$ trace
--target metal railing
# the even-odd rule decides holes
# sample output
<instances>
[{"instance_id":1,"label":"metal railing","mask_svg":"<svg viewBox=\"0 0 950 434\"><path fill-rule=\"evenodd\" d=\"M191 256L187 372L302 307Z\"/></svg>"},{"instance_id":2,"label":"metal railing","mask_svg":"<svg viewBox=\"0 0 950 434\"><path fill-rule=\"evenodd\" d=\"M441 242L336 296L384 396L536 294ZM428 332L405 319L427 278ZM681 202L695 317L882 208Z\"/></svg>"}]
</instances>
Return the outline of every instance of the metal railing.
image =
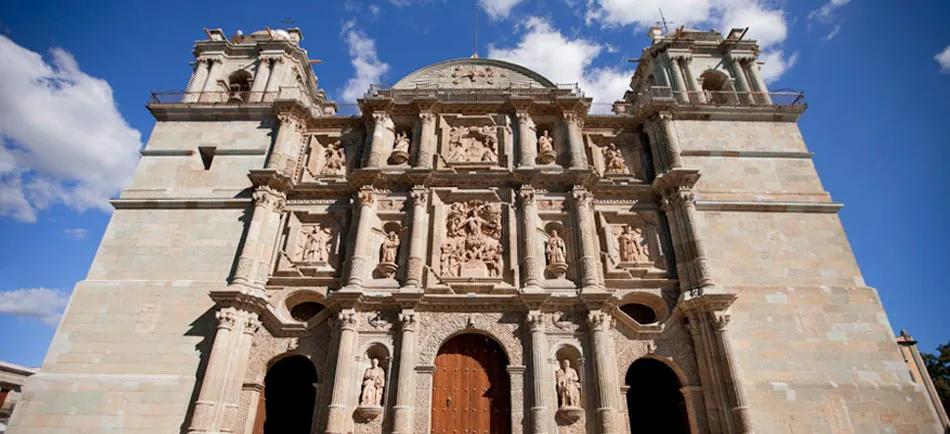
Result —
<instances>
[{"instance_id":1,"label":"metal railing","mask_svg":"<svg viewBox=\"0 0 950 434\"><path fill-rule=\"evenodd\" d=\"M553 100L557 97L569 96L583 98L584 94L575 82L570 84L559 84L554 87L542 87L529 85L521 86L512 84L507 87L487 88L446 88L439 84L423 85L418 84L411 88L395 88L390 84L372 84L365 94L363 98L370 99L386 98L398 103L406 103L418 98L432 98L444 102L504 102L510 97L528 97L544 100Z\"/></svg>"},{"instance_id":2,"label":"metal railing","mask_svg":"<svg viewBox=\"0 0 950 434\"><path fill-rule=\"evenodd\" d=\"M622 116L630 114L630 110L632 104L622 101L618 101L613 103L592 103L588 111L588 115L593 116Z\"/></svg>"},{"instance_id":3,"label":"metal railing","mask_svg":"<svg viewBox=\"0 0 950 434\"><path fill-rule=\"evenodd\" d=\"M361 116L361 110L358 104L338 104L335 114L337 116Z\"/></svg>"},{"instance_id":4,"label":"metal railing","mask_svg":"<svg viewBox=\"0 0 950 434\"><path fill-rule=\"evenodd\" d=\"M781 91L775 92L746 92L724 91L674 91L671 87L654 86L640 92L637 97L634 112L642 107L652 103L660 103L685 106L731 107L808 107L802 92Z\"/></svg>"},{"instance_id":5,"label":"metal railing","mask_svg":"<svg viewBox=\"0 0 950 434\"><path fill-rule=\"evenodd\" d=\"M184 105L214 105L243 106L267 104L280 100L297 100L307 102L312 102L310 96L299 87L293 86L289 87L281 87L276 91L259 92L243 91L188 92L179 90L175 91L152 92L147 104Z\"/></svg>"}]
</instances>

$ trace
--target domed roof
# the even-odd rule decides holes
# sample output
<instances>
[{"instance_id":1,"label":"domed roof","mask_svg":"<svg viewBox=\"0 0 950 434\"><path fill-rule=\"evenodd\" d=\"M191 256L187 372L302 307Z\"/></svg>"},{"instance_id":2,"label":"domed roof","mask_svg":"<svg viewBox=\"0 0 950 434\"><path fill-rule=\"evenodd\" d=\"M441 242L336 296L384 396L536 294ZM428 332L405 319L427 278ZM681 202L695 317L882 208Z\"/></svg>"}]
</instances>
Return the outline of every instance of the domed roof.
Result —
<instances>
[{"instance_id":1,"label":"domed roof","mask_svg":"<svg viewBox=\"0 0 950 434\"><path fill-rule=\"evenodd\" d=\"M519 87L550 88L557 87L554 83L537 73L517 64L493 59L469 58L463 58L444 61L424 67L406 76L394 85L393 89L438 88L498 88Z\"/></svg>"}]
</instances>

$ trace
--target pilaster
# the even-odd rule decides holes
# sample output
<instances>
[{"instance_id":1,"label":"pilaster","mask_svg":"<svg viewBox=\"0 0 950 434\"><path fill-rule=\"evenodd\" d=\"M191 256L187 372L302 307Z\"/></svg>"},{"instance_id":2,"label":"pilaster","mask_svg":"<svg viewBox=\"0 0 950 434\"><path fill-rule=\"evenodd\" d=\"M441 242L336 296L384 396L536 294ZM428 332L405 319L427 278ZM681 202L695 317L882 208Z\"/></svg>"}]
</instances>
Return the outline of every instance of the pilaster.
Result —
<instances>
[{"instance_id":1,"label":"pilaster","mask_svg":"<svg viewBox=\"0 0 950 434\"><path fill-rule=\"evenodd\" d=\"M427 223L426 219L428 215L426 209L428 194L424 186L415 186L410 193L412 201L412 225L410 231L410 242L408 256L408 261L405 285L407 289L419 289L422 285L422 278L424 269L426 244Z\"/></svg>"},{"instance_id":2,"label":"pilaster","mask_svg":"<svg viewBox=\"0 0 950 434\"><path fill-rule=\"evenodd\" d=\"M414 310L405 308L399 315L401 334L400 353L396 402L394 407L393 428L393 434L407 434L413 432L413 415L415 403L415 392L417 385L415 379L415 371L417 356L415 331L417 322Z\"/></svg>"},{"instance_id":3,"label":"pilaster","mask_svg":"<svg viewBox=\"0 0 950 434\"><path fill-rule=\"evenodd\" d=\"M583 126L583 120L580 114L574 111L565 111L563 114L563 120L566 124L570 155L570 169L575 170L585 170L589 168L584 142L582 130Z\"/></svg>"},{"instance_id":4,"label":"pilaster","mask_svg":"<svg viewBox=\"0 0 950 434\"><path fill-rule=\"evenodd\" d=\"M531 336L532 376L531 381L532 387L531 428L531 434L547 434L546 427L550 425L547 416L548 412L544 400L544 378L546 377L544 356L546 352L544 329L544 315L539 311L535 310L529 312L526 316L526 322Z\"/></svg>"},{"instance_id":5,"label":"pilaster","mask_svg":"<svg viewBox=\"0 0 950 434\"><path fill-rule=\"evenodd\" d=\"M616 420L616 413L620 408L619 395L620 385L617 379L617 370L615 362L615 357L611 348L609 331L612 327L613 319L608 313L597 310L589 312L587 320L594 352L594 367L597 380L597 390L599 406L597 410L599 427L598 432L602 434L614 434L619 432L621 427Z\"/></svg>"},{"instance_id":6,"label":"pilaster","mask_svg":"<svg viewBox=\"0 0 950 434\"><path fill-rule=\"evenodd\" d=\"M372 125L371 127L372 133L368 155L365 168L380 168L381 161L384 157L385 145L386 125L390 115L384 111L374 111L371 116Z\"/></svg>"},{"instance_id":7,"label":"pilaster","mask_svg":"<svg viewBox=\"0 0 950 434\"><path fill-rule=\"evenodd\" d=\"M522 186L519 193L522 207L522 221L524 245L525 249L522 261L522 267L524 275L524 285L526 291L541 291L540 285L543 278L542 271L543 268L539 254L536 238L538 214L534 188L530 186Z\"/></svg>"},{"instance_id":8,"label":"pilaster","mask_svg":"<svg viewBox=\"0 0 950 434\"><path fill-rule=\"evenodd\" d=\"M537 157L537 139L532 119L529 113L525 111L517 111L516 115L518 123L518 128L520 152L520 157L519 167L526 168L534 168Z\"/></svg>"},{"instance_id":9,"label":"pilaster","mask_svg":"<svg viewBox=\"0 0 950 434\"><path fill-rule=\"evenodd\" d=\"M359 207L357 227L357 231L353 247L353 255L350 260L349 274L346 280L346 286L351 287L361 287L366 271L366 264L369 260L368 253L366 249L370 239L373 225L376 217L375 202L375 193L372 187L365 186L357 193L357 200Z\"/></svg>"},{"instance_id":10,"label":"pilaster","mask_svg":"<svg viewBox=\"0 0 950 434\"><path fill-rule=\"evenodd\" d=\"M352 309L345 309L337 315L337 325L339 329L339 342L335 368L331 402L328 408L328 417L326 433L331 434L344 434L346 422L349 413L346 404L349 388L354 386L347 381L351 378L350 373L354 356L354 351L357 345L358 336L356 312Z\"/></svg>"},{"instance_id":11,"label":"pilaster","mask_svg":"<svg viewBox=\"0 0 950 434\"><path fill-rule=\"evenodd\" d=\"M598 241L593 216L593 195L583 187L575 186L572 191L573 207L579 227L577 241L581 248L582 256L580 260L581 270L581 292L598 292L602 290L599 283L599 252Z\"/></svg>"},{"instance_id":12,"label":"pilaster","mask_svg":"<svg viewBox=\"0 0 950 434\"><path fill-rule=\"evenodd\" d=\"M296 172L297 156L302 143L301 135L306 127L306 122L299 114L291 111L286 111L276 114L279 121L279 127L273 148L266 167L268 169L274 170L283 175L293 178Z\"/></svg>"},{"instance_id":13,"label":"pilaster","mask_svg":"<svg viewBox=\"0 0 950 434\"><path fill-rule=\"evenodd\" d=\"M419 115L421 125L421 129L416 163L415 167L421 169L431 169L433 165L433 158L435 151L437 138L436 133L436 125L437 115L431 111L421 111Z\"/></svg>"}]
</instances>

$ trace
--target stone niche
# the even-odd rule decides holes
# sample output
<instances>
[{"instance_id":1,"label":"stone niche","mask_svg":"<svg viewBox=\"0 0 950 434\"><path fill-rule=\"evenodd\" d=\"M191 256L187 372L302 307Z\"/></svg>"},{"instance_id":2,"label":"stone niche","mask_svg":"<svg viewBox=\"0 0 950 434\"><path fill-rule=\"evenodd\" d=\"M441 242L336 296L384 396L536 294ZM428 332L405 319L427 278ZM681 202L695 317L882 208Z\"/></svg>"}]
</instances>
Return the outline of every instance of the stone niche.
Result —
<instances>
[{"instance_id":1,"label":"stone niche","mask_svg":"<svg viewBox=\"0 0 950 434\"><path fill-rule=\"evenodd\" d=\"M641 207L634 203L599 204L596 215L599 240L604 249L602 256L605 277L608 286L629 284L630 279L664 279L668 277L667 267L665 235L661 228L658 212L647 207Z\"/></svg>"},{"instance_id":2,"label":"stone niche","mask_svg":"<svg viewBox=\"0 0 950 434\"><path fill-rule=\"evenodd\" d=\"M597 172L601 174L603 180L612 183L620 183L639 182L645 179L644 166L642 159L643 154L640 142L635 134L619 132L598 132L585 135L587 146L590 151L591 162Z\"/></svg>"},{"instance_id":3,"label":"stone niche","mask_svg":"<svg viewBox=\"0 0 950 434\"><path fill-rule=\"evenodd\" d=\"M315 283L327 283L339 277L342 262L341 258L347 230L346 224L350 215L350 208L345 199L336 200L300 201L304 203L291 203L291 211L288 215L280 240L275 277L303 277L316 279Z\"/></svg>"},{"instance_id":4,"label":"stone niche","mask_svg":"<svg viewBox=\"0 0 950 434\"><path fill-rule=\"evenodd\" d=\"M541 167L550 166L568 167L569 163L570 154L567 137L568 137L567 129L563 122L557 117L552 115L537 115L532 117L533 133L536 138L533 145L536 146L537 157L534 163ZM545 136L545 132L550 139L553 150L553 159L545 158L541 141L541 137Z\"/></svg>"},{"instance_id":5,"label":"stone niche","mask_svg":"<svg viewBox=\"0 0 950 434\"><path fill-rule=\"evenodd\" d=\"M371 237L367 245L355 247L367 249L364 254L369 258L367 271L372 279L366 280L365 288L390 289L398 289L400 280L404 279L406 258L408 247L408 229L406 225L406 209L408 196L404 193L384 193L376 195L376 213Z\"/></svg>"},{"instance_id":6,"label":"stone niche","mask_svg":"<svg viewBox=\"0 0 950 434\"><path fill-rule=\"evenodd\" d=\"M448 170L477 169L487 169L505 167L509 167L511 163L512 147L512 128L510 116L504 114L484 115L474 115L446 114L441 117L439 132L439 141L440 165Z\"/></svg>"},{"instance_id":7,"label":"stone niche","mask_svg":"<svg viewBox=\"0 0 950 434\"><path fill-rule=\"evenodd\" d=\"M538 252L544 271L543 287L552 290L562 289L567 290L576 290L580 275L580 268L577 259L581 256L577 225L573 218L573 213L569 212L567 195L559 193L539 193L536 198L539 221L533 222L536 232L535 240L537 244L534 251ZM557 257L560 253L555 251L563 249L563 259Z\"/></svg>"},{"instance_id":8,"label":"stone niche","mask_svg":"<svg viewBox=\"0 0 950 434\"><path fill-rule=\"evenodd\" d=\"M434 275L436 282L429 282L429 291L445 293L514 293L517 263L511 259L518 256L512 250L517 244L515 231L510 230L514 221L511 189L487 190L466 190L448 189L434 191L432 216L433 234L431 242L430 273Z\"/></svg>"},{"instance_id":9,"label":"stone niche","mask_svg":"<svg viewBox=\"0 0 950 434\"><path fill-rule=\"evenodd\" d=\"M359 130L345 130L341 132L316 133L305 136L306 149L305 154L306 161L301 176L301 182L319 182L326 183L345 182L343 178L353 169L354 164L358 161L364 134Z\"/></svg>"}]
</instances>

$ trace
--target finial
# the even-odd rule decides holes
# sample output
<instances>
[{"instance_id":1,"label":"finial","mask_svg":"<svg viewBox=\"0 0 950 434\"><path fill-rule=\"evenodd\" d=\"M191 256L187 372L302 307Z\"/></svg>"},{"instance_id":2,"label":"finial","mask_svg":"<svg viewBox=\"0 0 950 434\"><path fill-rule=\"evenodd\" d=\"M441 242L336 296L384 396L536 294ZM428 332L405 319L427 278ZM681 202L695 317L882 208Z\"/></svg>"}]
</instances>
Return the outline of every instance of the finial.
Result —
<instances>
[{"instance_id":1,"label":"finial","mask_svg":"<svg viewBox=\"0 0 950 434\"><path fill-rule=\"evenodd\" d=\"M475 16L474 39L474 51L471 57L473 59L478 59L478 29L478 5L476 1L475 8Z\"/></svg>"}]
</instances>

